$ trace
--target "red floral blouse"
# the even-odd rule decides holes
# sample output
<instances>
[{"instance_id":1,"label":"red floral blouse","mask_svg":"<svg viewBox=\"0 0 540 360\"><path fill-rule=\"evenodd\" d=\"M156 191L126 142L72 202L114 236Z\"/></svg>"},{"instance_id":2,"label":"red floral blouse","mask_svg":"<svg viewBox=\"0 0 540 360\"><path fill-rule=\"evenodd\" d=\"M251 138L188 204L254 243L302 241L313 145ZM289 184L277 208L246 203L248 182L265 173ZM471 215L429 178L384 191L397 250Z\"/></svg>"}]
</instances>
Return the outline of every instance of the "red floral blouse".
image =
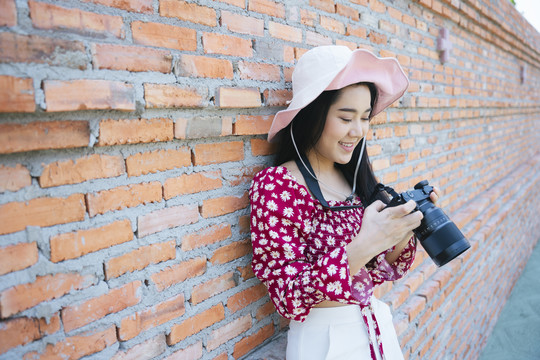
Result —
<instances>
[{"instance_id":1,"label":"red floral blouse","mask_svg":"<svg viewBox=\"0 0 540 360\"><path fill-rule=\"evenodd\" d=\"M348 304L357 304L363 307L369 307L374 286L383 282L396 280L404 276L414 260L416 243L413 237L394 263L389 264L384 256L393 249L387 250L374 258L356 274L350 274L347 255L345 247L360 230L364 211L363 207L337 211L323 208L321 204L309 194L305 186L298 183L293 175L284 167L270 167L258 173L254 178L250 189L251 211L251 237L253 249L252 267L257 278L267 286L270 297L279 313L286 318L303 322L313 306L325 300L330 300ZM329 201L330 206L351 204L338 201ZM354 198L352 204L361 204L360 199Z\"/></svg>"}]
</instances>

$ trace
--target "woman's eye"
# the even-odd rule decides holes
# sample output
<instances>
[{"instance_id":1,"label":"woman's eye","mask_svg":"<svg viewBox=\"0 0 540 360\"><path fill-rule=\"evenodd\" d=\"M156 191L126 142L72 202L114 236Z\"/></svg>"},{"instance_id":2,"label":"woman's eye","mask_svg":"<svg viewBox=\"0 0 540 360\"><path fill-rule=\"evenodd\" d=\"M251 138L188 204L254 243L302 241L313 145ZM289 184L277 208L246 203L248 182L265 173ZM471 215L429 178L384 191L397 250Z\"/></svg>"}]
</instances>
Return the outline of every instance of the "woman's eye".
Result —
<instances>
[{"instance_id":1,"label":"woman's eye","mask_svg":"<svg viewBox=\"0 0 540 360\"><path fill-rule=\"evenodd\" d=\"M353 119L341 118L343 121L347 122L351 122L352 120Z\"/></svg>"},{"instance_id":2,"label":"woman's eye","mask_svg":"<svg viewBox=\"0 0 540 360\"><path fill-rule=\"evenodd\" d=\"M370 118L363 118L360 120L366 121L370 121Z\"/></svg>"}]
</instances>

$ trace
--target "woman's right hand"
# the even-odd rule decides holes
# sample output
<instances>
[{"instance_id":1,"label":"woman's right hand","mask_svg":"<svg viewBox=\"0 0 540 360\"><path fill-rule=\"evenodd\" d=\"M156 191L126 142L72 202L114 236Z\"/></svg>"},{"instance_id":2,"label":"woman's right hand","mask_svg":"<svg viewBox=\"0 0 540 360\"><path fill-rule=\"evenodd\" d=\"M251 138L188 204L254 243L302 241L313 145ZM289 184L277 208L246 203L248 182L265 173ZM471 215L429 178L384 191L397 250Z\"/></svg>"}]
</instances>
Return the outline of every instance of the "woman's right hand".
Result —
<instances>
[{"instance_id":1,"label":"woman's right hand","mask_svg":"<svg viewBox=\"0 0 540 360\"><path fill-rule=\"evenodd\" d=\"M382 201L378 200L365 208L360 231L347 246L347 253L349 261L349 266L351 274L355 274L368 262L377 255L394 246L402 241L410 239L413 234L412 230L418 227L424 215L419 211L411 212L416 208L416 203L412 200L402 205L388 208Z\"/></svg>"}]
</instances>

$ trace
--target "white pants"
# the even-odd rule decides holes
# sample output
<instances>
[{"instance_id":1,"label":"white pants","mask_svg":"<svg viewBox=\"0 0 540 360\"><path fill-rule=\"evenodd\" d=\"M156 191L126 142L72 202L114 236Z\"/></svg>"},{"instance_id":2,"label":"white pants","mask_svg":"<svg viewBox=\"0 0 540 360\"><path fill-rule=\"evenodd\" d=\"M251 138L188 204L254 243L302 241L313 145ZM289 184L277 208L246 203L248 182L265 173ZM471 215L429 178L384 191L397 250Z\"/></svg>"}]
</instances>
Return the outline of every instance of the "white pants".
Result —
<instances>
[{"instance_id":1,"label":"white pants","mask_svg":"<svg viewBox=\"0 0 540 360\"><path fill-rule=\"evenodd\" d=\"M304 322L291 321L289 327L286 360L371 360L370 349L367 330L361 314L361 308L357 305L347 305L347 306L328 308L313 308ZM381 301L372 297L372 308L380 328L383 347L386 360L403 360L403 356L392 321L392 317L389 307ZM372 338L377 358L380 359L377 341ZM371 316L367 316L370 321L370 333L375 336Z\"/></svg>"}]
</instances>

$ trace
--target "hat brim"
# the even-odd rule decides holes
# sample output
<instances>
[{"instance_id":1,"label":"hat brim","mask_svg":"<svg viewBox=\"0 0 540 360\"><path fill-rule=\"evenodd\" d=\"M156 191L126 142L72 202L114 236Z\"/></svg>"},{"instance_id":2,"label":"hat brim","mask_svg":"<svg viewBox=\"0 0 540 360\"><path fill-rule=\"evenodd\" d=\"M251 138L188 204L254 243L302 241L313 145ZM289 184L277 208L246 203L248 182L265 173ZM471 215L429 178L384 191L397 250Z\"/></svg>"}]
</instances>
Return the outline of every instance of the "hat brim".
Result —
<instances>
[{"instance_id":1,"label":"hat brim","mask_svg":"<svg viewBox=\"0 0 540 360\"><path fill-rule=\"evenodd\" d=\"M321 78L309 88L304 88L302 92L293 94L293 98L287 108L276 113L268 134L268 142L272 141L277 133L288 125L301 110L317 98L323 91L340 89L350 85L362 82L370 82L374 84L377 90L377 96L370 116L377 115L401 97L408 88L409 81L398 62L395 58L381 58L364 49L357 49L351 52L351 56L345 66Z\"/></svg>"}]
</instances>

